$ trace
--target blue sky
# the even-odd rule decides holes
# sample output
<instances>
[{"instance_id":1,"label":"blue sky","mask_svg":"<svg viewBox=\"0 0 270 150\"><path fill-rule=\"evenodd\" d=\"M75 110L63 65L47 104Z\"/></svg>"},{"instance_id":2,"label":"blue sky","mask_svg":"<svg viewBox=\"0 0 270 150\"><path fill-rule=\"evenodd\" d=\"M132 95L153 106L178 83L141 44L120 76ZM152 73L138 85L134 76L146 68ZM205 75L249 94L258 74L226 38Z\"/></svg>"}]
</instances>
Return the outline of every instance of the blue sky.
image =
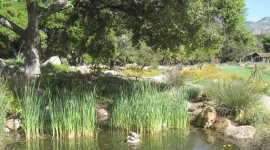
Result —
<instances>
[{"instance_id":1,"label":"blue sky","mask_svg":"<svg viewBox=\"0 0 270 150\"><path fill-rule=\"evenodd\" d=\"M258 21L263 18L266 17L270 17L270 0L245 0L246 2L246 6L248 10L247 11L246 21Z\"/></svg>"}]
</instances>

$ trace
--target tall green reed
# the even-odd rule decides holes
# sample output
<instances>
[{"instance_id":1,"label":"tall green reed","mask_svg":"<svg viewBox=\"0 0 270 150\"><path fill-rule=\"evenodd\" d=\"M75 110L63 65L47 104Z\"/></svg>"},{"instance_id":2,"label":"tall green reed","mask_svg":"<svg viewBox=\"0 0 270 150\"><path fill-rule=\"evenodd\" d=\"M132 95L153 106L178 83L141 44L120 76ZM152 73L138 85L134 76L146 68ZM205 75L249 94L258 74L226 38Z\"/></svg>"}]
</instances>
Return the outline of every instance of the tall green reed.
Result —
<instances>
[{"instance_id":1,"label":"tall green reed","mask_svg":"<svg viewBox=\"0 0 270 150\"><path fill-rule=\"evenodd\" d=\"M96 115L95 113L96 103L96 97L95 90L91 91L85 87L78 87L80 88L65 89L61 90L57 96L49 101L49 108L51 123L52 135L56 138L71 138L83 136L92 136L94 135Z\"/></svg>"},{"instance_id":2,"label":"tall green reed","mask_svg":"<svg viewBox=\"0 0 270 150\"><path fill-rule=\"evenodd\" d=\"M128 130L136 130L137 132L141 132L154 133L160 131L162 127L171 128L186 128L188 125L187 102L187 97L184 91L180 89L176 90L172 90L168 88L167 90L161 90L156 84L152 84L149 82L144 83L138 83L133 85L132 92L124 89L122 91L121 97L114 105L112 109L111 125L116 128L122 128Z\"/></svg>"},{"instance_id":3,"label":"tall green reed","mask_svg":"<svg viewBox=\"0 0 270 150\"><path fill-rule=\"evenodd\" d=\"M83 136L93 136L94 134L96 116L95 112L96 104L96 90L90 88L85 85L81 85L77 87L66 88L55 90L49 88L45 90L34 84L26 83L20 94L18 94L22 101L23 110L22 114L23 114L24 131L27 139L34 138L38 137L42 135L50 135L56 138L73 138Z\"/></svg>"},{"instance_id":4,"label":"tall green reed","mask_svg":"<svg viewBox=\"0 0 270 150\"><path fill-rule=\"evenodd\" d=\"M1 130L2 129L3 129L5 125L6 113L9 103L10 99L14 97L12 96L11 98L10 92L6 89L5 84L3 78L2 80L0 76L0 133L1 134L3 130Z\"/></svg>"},{"instance_id":5,"label":"tall green reed","mask_svg":"<svg viewBox=\"0 0 270 150\"><path fill-rule=\"evenodd\" d=\"M26 83L23 89L22 95L21 95L23 111L22 110L23 117L23 121L25 133L27 139L38 137L43 131L44 120L43 115L44 117L44 111L43 107L44 95L46 93L38 93L38 88L36 89L35 85L30 83Z\"/></svg>"}]
</instances>

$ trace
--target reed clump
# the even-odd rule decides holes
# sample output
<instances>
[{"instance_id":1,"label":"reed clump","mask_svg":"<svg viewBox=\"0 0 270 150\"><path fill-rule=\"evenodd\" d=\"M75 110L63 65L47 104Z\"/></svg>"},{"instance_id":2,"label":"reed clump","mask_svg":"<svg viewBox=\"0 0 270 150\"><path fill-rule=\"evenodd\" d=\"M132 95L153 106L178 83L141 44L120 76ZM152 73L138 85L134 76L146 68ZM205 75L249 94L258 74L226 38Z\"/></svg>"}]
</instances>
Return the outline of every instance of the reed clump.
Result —
<instances>
[{"instance_id":1,"label":"reed clump","mask_svg":"<svg viewBox=\"0 0 270 150\"><path fill-rule=\"evenodd\" d=\"M116 128L121 128L127 130L134 130L138 132L151 133L155 133L159 131L163 128L185 128L188 126L187 101L187 96L182 89L173 90L169 88L165 90L154 84L150 84L150 81L145 83L134 83L133 86L132 91L130 91L123 89L121 97L114 105L112 109L111 125Z\"/></svg>"},{"instance_id":2,"label":"reed clump","mask_svg":"<svg viewBox=\"0 0 270 150\"><path fill-rule=\"evenodd\" d=\"M38 137L42 135L49 135L55 138L72 138L84 136L92 136L94 135L96 115L95 112L96 105L95 90L82 85L78 87L69 88L71 89L66 88L59 90L53 90L58 92L52 93L50 89L44 90L40 89L35 85L30 84L26 84L24 88L23 94L21 98L23 103L23 118L24 128L25 134L27 139Z\"/></svg>"},{"instance_id":3,"label":"reed clump","mask_svg":"<svg viewBox=\"0 0 270 150\"><path fill-rule=\"evenodd\" d=\"M96 104L96 98L95 89L91 92L87 90L88 88L81 87L70 90L65 89L61 91L59 91L59 95L49 101L49 110L50 118L51 122L52 136L56 138L64 138L66 137L71 138L85 136L92 136L94 135L96 116L95 112Z\"/></svg>"},{"instance_id":4,"label":"reed clump","mask_svg":"<svg viewBox=\"0 0 270 150\"><path fill-rule=\"evenodd\" d=\"M242 80L236 79L227 79L229 80L225 80L214 83L212 82L207 83L205 87L205 92L209 98L213 99L217 104L220 108L220 113L233 115L236 119L237 120L242 123L246 123L255 118L255 108L258 104L259 100L261 96L259 88L258 88L251 83Z\"/></svg>"},{"instance_id":5,"label":"reed clump","mask_svg":"<svg viewBox=\"0 0 270 150\"><path fill-rule=\"evenodd\" d=\"M0 136L1 134L2 133L5 126L6 114L8 107L10 102L13 97L10 92L6 87L4 82L1 78L0 76Z\"/></svg>"}]
</instances>

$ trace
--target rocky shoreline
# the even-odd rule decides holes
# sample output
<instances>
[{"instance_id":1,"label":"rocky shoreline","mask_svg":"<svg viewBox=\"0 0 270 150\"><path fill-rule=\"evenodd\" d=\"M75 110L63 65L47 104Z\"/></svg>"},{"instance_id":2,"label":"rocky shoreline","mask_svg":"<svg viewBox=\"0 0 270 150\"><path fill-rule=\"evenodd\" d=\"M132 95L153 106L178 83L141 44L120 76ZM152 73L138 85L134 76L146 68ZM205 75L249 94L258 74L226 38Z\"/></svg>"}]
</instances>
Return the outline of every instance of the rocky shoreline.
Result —
<instances>
[{"instance_id":1,"label":"rocky shoreline","mask_svg":"<svg viewBox=\"0 0 270 150\"><path fill-rule=\"evenodd\" d=\"M259 133L261 133L268 129L269 128L265 126L259 129L257 129L253 126L249 125L239 125L231 120L225 117L218 116L217 110L216 110L214 106L215 104L211 101L204 101L203 97L198 100L188 103L188 110L189 112L191 125L198 128L203 128L206 130L217 132L221 134L223 139L234 144L239 146L241 148L239 149L248 150L270 150L270 134L267 134L263 135Z\"/></svg>"}]
</instances>

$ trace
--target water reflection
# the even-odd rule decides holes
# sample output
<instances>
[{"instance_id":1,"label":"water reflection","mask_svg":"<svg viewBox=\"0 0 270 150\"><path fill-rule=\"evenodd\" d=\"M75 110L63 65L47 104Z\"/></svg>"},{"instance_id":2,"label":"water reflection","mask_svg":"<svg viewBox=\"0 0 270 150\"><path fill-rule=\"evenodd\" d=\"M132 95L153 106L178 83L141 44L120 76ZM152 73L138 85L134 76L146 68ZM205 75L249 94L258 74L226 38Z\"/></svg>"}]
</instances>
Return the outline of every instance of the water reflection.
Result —
<instances>
[{"instance_id":1,"label":"water reflection","mask_svg":"<svg viewBox=\"0 0 270 150\"><path fill-rule=\"evenodd\" d=\"M4 150L21 150L25 149L30 150L224 150L238 150L239 148L235 145L224 141L215 134L208 131L198 130L197 129L188 131L184 130L173 130L163 131L162 133L154 135L145 135L141 138L142 142L137 145L128 145L125 141L127 134L126 132L118 131L107 131L109 130L100 131L96 139L96 140L84 138L82 139L66 140L60 139L62 140L43 139L27 141L19 140L5 146Z\"/></svg>"}]
</instances>

